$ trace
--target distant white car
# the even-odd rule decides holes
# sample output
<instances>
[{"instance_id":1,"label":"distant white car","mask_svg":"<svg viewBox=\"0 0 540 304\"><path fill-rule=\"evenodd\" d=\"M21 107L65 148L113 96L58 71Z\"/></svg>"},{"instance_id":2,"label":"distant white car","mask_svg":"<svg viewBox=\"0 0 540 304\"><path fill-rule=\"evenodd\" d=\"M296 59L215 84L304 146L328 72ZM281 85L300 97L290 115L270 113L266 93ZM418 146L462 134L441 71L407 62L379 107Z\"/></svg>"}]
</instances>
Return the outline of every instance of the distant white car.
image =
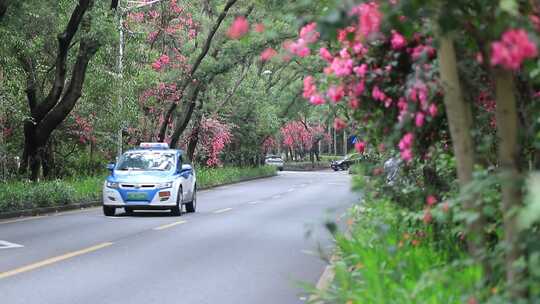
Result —
<instances>
[{"instance_id":1,"label":"distant white car","mask_svg":"<svg viewBox=\"0 0 540 304\"><path fill-rule=\"evenodd\" d=\"M265 159L265 163L266 165L275 166L277 167L279 171L282 171L284 167L284 163L283 159L279 156L275 155L267 155Z\"/></svg>"}]
</instances>

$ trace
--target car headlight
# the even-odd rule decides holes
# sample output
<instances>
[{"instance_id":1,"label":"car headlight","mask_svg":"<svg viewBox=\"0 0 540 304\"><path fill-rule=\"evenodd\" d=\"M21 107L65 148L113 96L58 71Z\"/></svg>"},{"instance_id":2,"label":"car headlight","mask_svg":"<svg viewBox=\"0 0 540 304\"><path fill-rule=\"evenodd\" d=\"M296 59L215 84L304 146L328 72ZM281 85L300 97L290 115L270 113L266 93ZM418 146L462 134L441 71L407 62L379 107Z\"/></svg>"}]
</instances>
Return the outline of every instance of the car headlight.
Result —
<instances>
[{"instance_id":1,"label":"car headlight","mask_svg":"<svg viewBox=\"0 0 540 304\"><path fill-rule=\"evenodd\" d=\"M113 182L107 181L106 183L106 187L114 189L118 189L119 187L119 183L115 182Z\"/></svg>"},{"instance_id":2,"label":"car headlight","mask_svg":"<svg viewBox=\"0 0 540 304\"><path fill-rule=\"evenodd\" d=\"M166 182L158 184L158 188L161 189L172 188L173 186L173 182Z\"/></svg>"}]
</instances>

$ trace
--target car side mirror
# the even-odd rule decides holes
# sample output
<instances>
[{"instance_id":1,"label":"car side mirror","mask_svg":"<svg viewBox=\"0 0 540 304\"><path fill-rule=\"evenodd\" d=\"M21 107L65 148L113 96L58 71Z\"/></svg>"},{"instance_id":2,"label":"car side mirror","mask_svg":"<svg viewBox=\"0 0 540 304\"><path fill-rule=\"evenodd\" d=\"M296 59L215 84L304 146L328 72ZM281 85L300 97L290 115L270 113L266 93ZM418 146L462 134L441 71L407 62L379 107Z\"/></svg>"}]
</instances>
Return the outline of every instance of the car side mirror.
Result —
<instances>
[{"instance_id":1,"label":"car side mirror","mask_svg":"<svg viewBox=\"0 0 540 304\"><path fill-rule=\"evenodd\" d=\"M107 169L112 172L115 168L115 163L111 163L107 164Z\"/></svg>"},{"instance_id":2,"label":"car side mirror","mask_svg":"<svg viewBox=\"0 0 540 304\"><path fill-rule=\"evenodd\" d=\"M183 164L180 170L179 171L180 174L182 174L182 173L191 171L193 169L191 165L187 164Z\"/></svg>"}]
</instances>

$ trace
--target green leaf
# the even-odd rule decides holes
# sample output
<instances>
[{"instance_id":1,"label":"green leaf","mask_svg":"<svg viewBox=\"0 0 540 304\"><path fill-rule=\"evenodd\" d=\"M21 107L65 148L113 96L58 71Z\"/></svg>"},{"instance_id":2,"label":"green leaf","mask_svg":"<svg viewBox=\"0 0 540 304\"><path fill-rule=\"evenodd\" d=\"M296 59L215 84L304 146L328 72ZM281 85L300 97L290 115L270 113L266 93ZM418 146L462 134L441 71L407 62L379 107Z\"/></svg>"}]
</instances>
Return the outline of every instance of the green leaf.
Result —
<instances>
[{"instance_id":1,"label":"green leaf","mask_svg":"<svg viewBox=\"0 0 540 304\"><path fill-rule=\"evenodd\" d=\"M500 4L499 5L501 10L510 14L510 15L517 16L518 14L518 3L515 1L517 0L500 0Z\"/></svg>"}]
</instances>

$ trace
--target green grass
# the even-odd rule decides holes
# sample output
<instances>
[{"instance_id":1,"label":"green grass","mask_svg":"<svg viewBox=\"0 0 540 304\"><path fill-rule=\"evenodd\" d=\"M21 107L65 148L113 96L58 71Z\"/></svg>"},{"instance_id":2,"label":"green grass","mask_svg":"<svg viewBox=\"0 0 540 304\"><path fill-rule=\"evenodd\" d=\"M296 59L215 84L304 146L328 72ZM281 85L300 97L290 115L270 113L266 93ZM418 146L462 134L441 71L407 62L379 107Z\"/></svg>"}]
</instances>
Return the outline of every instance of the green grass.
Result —
<instances>
[{"instance_id":1,"label":"green grass","mask_svg":"<svg viewBox=\"0 0 540 304\"><path fill-rule=\"evenodd\" d=\"M0 213L31 209L35 208L59 206L77 203L100 200L101 196L102 188L105 176L95 176L91 177L86 177L72 178L63 180L43 181L35 183L19 181L14 181L0 184ZM200 168L196 169L198 186L202 188L239 181L245 178L267 176L275 175L276 171L275 167L264 166L266 167L248 168L227 167L219 168Z\"/></svg>"},{"instance_id":2,"label":"green grass","mask_svg":"<svg viewBox=\"0 0 540 304\"><path fill-rule=\"evenodd\" d=\"M399 208L389 202L377 201L362 208L357 206L353 208L352 217L355 221L350 236L336 236L338 258L334 265L335 277L330 288L321 294L319 303L360 303L364 304L395 303L467 303L468 299L477 292L477 287L481 279L481 271L479 267L469 263L455 244L455 252L438 250L434 248L429 231L413 231L401 220ZM456 253L463 259L455 259Z\"/></svg>"}]
</instances>

